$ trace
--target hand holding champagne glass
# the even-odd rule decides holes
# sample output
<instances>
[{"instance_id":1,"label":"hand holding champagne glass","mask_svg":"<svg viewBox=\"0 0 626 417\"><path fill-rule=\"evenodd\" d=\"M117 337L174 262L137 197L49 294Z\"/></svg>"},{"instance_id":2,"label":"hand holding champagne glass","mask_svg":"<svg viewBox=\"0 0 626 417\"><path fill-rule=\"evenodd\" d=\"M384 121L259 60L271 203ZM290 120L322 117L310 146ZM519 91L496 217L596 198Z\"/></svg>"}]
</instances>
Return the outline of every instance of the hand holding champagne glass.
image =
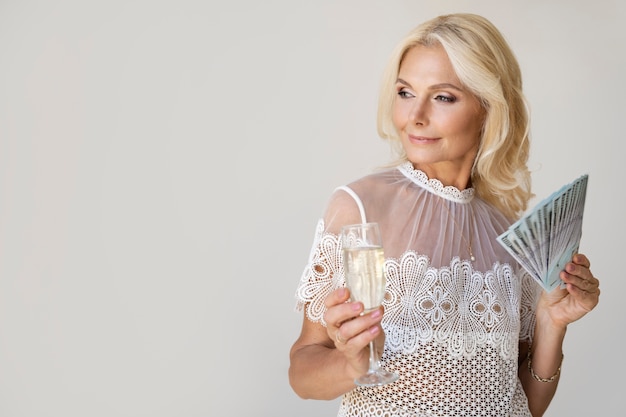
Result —
<instances>
[{"instance_id":1,"label":"hand holding champagne glass","mask_svg":"<svg viewBox=\"0 0 626 417\"><path fill-rule=\"evenodd\" d=\"M364 306L364 315L381 306L385 293L386 281L384 267L384 254L379 226L376 222L343 226L341 236L346 284L350 291L353 301L361 301ZM398 379L398 375L387 371L381 368L378 355L373 340L370 344L370 355L368 372L355 380L356 384L362 386L372 386L381 385L392 382Z\"/></svg>"}]
</instances>

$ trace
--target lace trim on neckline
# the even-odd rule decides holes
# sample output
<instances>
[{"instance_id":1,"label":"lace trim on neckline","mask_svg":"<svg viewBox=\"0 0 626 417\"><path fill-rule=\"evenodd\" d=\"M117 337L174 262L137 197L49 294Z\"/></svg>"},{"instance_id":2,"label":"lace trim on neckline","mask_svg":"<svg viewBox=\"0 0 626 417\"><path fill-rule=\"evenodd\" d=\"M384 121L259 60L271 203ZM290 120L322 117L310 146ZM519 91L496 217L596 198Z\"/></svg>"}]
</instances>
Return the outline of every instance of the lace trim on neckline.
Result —
<instances>
[{"instance_id":1,"label":"lace trim on neckline","mask_svg":"<svg viewBox=\"0 0 626 417\"><path fill-rule=\"evenodd\" d=\"M466 203L472 200L474 196L474 188L468 188L464 190L460 190L453 186L444 186L440 180L434 178L430 179L423 171L414 168L411 162L407 161L398 166L398 169L408 178L416 184L438 196L459 203Z\"/></svg>"}]
</instances>

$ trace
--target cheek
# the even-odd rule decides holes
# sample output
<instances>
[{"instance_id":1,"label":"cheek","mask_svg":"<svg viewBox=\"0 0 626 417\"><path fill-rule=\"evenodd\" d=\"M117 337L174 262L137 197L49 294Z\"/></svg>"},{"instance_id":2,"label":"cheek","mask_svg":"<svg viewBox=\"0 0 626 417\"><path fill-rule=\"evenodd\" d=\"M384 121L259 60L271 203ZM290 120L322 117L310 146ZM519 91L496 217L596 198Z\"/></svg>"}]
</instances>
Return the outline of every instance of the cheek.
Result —
<instances>
[{"instance_id":1,"label":"cheek","mask_svg":"<svg viewBox=\"0 0 626 417\"><path fill-rule=\"evenodd\" d=\"M468 131L472 131L474 135L479 138L482 130L483 119L479 115L475 115L468 120L467 127Z\"/></svg>"},{"instance_id":2,"label":"cheek","mask_svg":"<svg viewBox=\"0 0 626 417\"><path fill-rule=\"evenodd\" d=\"M482 129L483 118L479 112L467 112L464 114L458 114L452 119L456 119L454 123L456 130L460 132L464 132L469 135L474 136L479 136Z\"/></svg>"},{"instance_id":3,"label":"cheek","mask_svg":"<svg viewBox=\"0 0 626 417\"><path fill-rule=\"evenodd\" d=\"M401 130L406 125L408 118L408 114L406 109L399 103L397 102L393 104L392 111L392 120L394 125L396 129Z\"/></svg>"},{"instance_id":4,"label":"cheek","mask_svg":"<svg viewBox=\"0 0 626 417\"><path fill-rule=\"evenodd\" d=\"M478 136L481 134L485 120L486 116L479 104L475 102L475 106L472 110L468 116L467 124L467 128L471 130Z\"/></svg>"},{"instance_id":5,"label":"cheek","mask_svg":"<svg viewBox=\"0 0 626 417\"><path fill-rule=\"evenodd\" d=\"M477 148L479 146L481 138L481 125L477 119L469 120L464 125L459 131L459 133L465 138L464 140L468 146Z\"/></svg>"}]
</instances>

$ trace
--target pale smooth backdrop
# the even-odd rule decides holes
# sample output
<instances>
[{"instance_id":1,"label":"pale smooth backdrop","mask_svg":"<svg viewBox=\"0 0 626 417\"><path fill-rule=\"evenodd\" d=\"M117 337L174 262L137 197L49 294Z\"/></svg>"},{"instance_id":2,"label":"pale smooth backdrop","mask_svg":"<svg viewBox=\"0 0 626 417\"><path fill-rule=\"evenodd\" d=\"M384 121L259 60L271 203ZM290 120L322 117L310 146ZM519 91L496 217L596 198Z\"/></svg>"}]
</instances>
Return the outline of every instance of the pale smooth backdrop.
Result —
<instances>
[{"instance_id":1,"label":"pale smooth backdrop","mask_svg":"<svg viewBox=\"0 0 626 417\"><path fill-rule=\"evenodd\" d=\"M622 379L626 372L623 350L625 281L619 263L624 254L623 134L626 61L626 3L620 0L574 1L461 1L341 1L43 0L0 0L0 417L67 417L334 416L338 401L303 401L290 390L287 377L289 348L300 330L301 314L294 312L296 284L308 257L316 222L332 189L388 161L389 152L375 132L376 99L381 71L395 43L416 24L441 13L467 11L485 15L503 31L521 62L533 119L533 151L531 161L535 192L540 199L583 173L590 174L581 251L589 255L603 290L600 307L568 329L561 386L546 416L624 415Z\"/></svg>"}]
</instances>

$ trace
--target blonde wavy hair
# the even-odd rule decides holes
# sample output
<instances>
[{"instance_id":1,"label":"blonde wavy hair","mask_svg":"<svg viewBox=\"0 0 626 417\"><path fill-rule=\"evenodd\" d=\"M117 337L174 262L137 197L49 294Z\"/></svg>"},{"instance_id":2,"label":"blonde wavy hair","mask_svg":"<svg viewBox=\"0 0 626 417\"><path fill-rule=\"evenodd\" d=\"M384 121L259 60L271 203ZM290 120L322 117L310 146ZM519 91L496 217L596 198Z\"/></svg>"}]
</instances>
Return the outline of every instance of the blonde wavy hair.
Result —
<instances>
[{"instance_id":1,"label":"blonde wavy hair","mask_svg":"<svg viewBox=\"0 0 626 417\"><path fill-rule=\"evenodd\" d=\"M483 127L478 153L472 168L471 183L477 195L500 210L511 219L517 219L526 209L529 201L533 196L531 189L531 176L527 165L530 147L529 128L529 110L522 88L522 78L518 62L507 42L497 28L484 17L472 14L461 13L440 16L425 22L414 29L398 44L383 75L378 107L378 133L384 140L389 140L398 156L396 163L407 161L407 156L402 148L400 139L392 120L393 105L397 96L395 86L400 66L407 51L416 45L429 46L440 45L444 48L461 83L478 98L485 111L486 116Z\"/></svg>"}]
</instances>

